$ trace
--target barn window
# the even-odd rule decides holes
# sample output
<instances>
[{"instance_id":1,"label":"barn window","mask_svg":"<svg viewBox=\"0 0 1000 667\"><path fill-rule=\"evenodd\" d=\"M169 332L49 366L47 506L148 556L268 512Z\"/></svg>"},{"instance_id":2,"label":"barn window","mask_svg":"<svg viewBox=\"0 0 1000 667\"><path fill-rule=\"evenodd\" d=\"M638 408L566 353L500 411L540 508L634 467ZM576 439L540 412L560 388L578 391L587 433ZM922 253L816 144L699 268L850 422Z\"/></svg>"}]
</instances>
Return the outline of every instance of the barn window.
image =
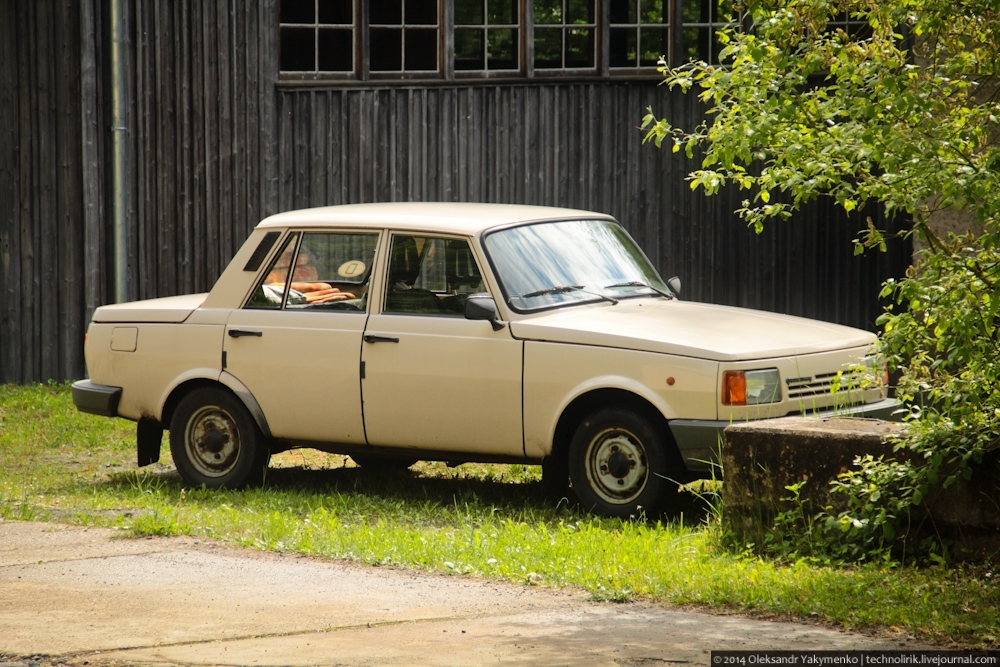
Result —
<instances>
[{"instance_id":1,"label":"barn window","mask_svg":"<svg viewBox=\"0 0 1000 667\"><path fill-rule=\"evenodd\" d=\"M580 69L593 68L595 64L596 37L597 29L595 0L534 0L533 22L534 26L534 67L539 70L548 69Z\"/></svg>"},{"instance_id":2,"label":"barn window","mask_svg":"<svg viewBox=\"0 0 1000 667\"><path fill-rule=\"evenodd\" d=\"M611 68L656 67L659 60L670 54L670 4L669 0L617 0L610 3L609 62Z\"/></svg>"},{"instance_id":3,"label":"barn window","mask_svg":"<svg viewBox=\"0 0 1000 667\"><path fill-rule=\"evenodd\" d=\"M490 76L542 78L567 74L578 76L656 76L657 62L665 56L674 66L691 59L717 63L721 47L717 32L731 23L730 13L735 0L279 0L280 71L286 80L443 79ZM854 36L859 28L845 18L842 27Z\"/></svg>"},{"instance_id":4,"label":"barn window","mask_svg":"<svg viewBox=\"0 0 1000 667\"><path fill-rule=\"evenodd\" d=\"M436 72L439 68L439 13L437 3L433 0L369 0L369 52L370 72Z\"/></svg>"},{"instance_id":5,"label":"barn window","mask_svg":"<svg viewBox=\"0 0 1000 667\"><path fill-rule=\"evenodd\" d=\"M354 9L354 0L282 0L280 7L280 66L282 71L295 72L350 72L354 70L354 37L356 30L356 13Z\"/></svg>"},{"instance_id":6,"label":"barn window","mask_svg":"<svg viewBox=\"0 0 1000 667\"><path fill-rule=\"evenodd\" d=\"M674 0L681 3L681 52L679 58L674 59L683 62L694 60L715 63L719 62L718 55L723 48L717 35L721 29L732 24L730 18L733 12L731 0Z\"/></svg>"},{"instance_id":7,"label":"barn window","mask_svg":"<svg viewBox=\"0 0 1000 667\"><path fill-rule=\"evenodd\" d=\"M454 66L456 70L519 70L520 33L519 6L518 0L455 0L454 25Z\"/></svg>"}]
</instances>

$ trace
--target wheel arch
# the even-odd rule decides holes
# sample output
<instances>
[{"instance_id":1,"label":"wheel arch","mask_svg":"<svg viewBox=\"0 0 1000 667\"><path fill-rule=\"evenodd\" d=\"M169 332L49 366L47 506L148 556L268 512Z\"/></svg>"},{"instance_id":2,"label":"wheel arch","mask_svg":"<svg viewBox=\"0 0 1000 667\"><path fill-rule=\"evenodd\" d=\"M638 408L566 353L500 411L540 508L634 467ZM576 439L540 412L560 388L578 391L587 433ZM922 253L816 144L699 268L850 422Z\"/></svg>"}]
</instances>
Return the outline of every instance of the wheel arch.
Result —
<instances>
[{"instance_id":1,"label":"wheel arch","mask_svg":"<svg viewBox=\"0 0 1000 667\"><path fill-rule=\"evenodd\" d=\"M626 389L606 387L590 390L574 398L563 410L556 424L553 435L551 456L566 461L570 442L577 427L586 416L605 408L622 408L630 410L648 419L662 436L668 458L681 471L686 471L680 452L669 427L668 420L658 408L646 398Z\"/></svg>"},{"instance_id":2,"label":"wheel arch","mask_svg":"<svg viewBox=\"0 0 1000 667\"><path fill-rule=\"evenodd\" d=\"M206 387L219 388L226 390L238 398L244 405L250 413L265 437L271 438L271 434L262 410L251 392L236 378L229 373L223 372L218 380L202 377L191 378L180 383L172 389L164 403L160 422L168 429L177 406L183 398L195 389Z\"/></svg>"}]
</instances>

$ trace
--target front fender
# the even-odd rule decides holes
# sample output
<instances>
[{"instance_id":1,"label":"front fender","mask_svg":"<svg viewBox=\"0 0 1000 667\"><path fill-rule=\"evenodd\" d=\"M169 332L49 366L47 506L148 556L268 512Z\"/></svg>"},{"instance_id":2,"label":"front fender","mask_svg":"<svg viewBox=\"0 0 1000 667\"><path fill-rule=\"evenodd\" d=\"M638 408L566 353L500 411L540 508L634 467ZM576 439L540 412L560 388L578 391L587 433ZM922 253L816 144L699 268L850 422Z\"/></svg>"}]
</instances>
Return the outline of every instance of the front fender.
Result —
<instances>
[{"instance_id":1,"label":"front fender","mask_svg":"<svg viewBox=\"0 0 1000 667\"><path fill-rule=\"evenodd\" d=\"M716 418L715 394L718 363L703 360L639 351L544 342L528 341L525 346L524 373L524 403L525 455L530 458L540 458L550 453L561 417L573 402L590 393L609 389L626 392L648 403L668 420L679 418Z\"/></svg>"},{"instance_id":2,"label":"front fender","mask_svg":"<svg viewBox=\"0 0 1000 667\"><path fill-rule=\"evenodd\" d=\"M666 400L646 385L630 377L619 375L605 375L588 379L576 385L562 398L546 426L544 439L548 446L537 450L526 451L526 455L537 457L547 455L551 452L551 446L554 441L559 420L573 402L593 392L608 389L627 392L643 399L649 403L668 420L675 418L676 413Z\"/></svg>"}]
</instances>

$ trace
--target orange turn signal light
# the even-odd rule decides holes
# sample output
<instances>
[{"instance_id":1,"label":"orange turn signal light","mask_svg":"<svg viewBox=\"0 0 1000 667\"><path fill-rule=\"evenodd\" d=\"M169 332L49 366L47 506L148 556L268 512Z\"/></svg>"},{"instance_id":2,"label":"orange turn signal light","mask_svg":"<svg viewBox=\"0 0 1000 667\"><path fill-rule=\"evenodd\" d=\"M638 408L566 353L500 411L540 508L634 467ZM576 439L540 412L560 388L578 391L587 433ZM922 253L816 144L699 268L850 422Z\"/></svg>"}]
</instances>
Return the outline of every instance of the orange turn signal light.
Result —
<instances>
[{"instance_id":1,"label":"orange turn signal light","mask_svg":"<svg viewBox=\"0 0 1000 667\"><path fill-rule=\"evenodd\" d=\"M732 405L741 406L747 404L746 380L744 371L724 371L722 381L722 401L723 405Z\"/></svg>"}]
</instances>

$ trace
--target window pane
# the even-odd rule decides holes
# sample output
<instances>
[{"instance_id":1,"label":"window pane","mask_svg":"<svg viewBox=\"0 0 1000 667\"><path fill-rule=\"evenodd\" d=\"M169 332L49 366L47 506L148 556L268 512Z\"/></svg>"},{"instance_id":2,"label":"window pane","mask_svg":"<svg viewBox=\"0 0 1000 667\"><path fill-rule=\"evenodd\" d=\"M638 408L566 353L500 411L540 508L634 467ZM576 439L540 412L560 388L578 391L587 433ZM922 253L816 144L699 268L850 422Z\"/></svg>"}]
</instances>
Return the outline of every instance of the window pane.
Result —
<instances>
[{"instance_id":1,"label":"window pane","mask_svg":"<svg viewBox=\"0 0 1000 667\"><path fill-rule=\"evenodd\" d=\"M370 23L374 25L402 25L402 4L401 0L370 0Z\"/></svg>"},{"instance_id":2,"label":"window pane","mask_svg":"<svg viewBox=\"0 0 1000 667\"><path fill-rule=\"evenodd\" d=\"M470 248L465 241L435 238L404 236L394 236L389 263L389 279L387 285L384 312L461 316L464 312L464 302L468 295L484 291L482 280Z\"/></svg>"},{"instance_id":3,"label":"window pane","mask_svg":"<svg viewBox=\"0 0 1000 667\"><path fill-rule=\"evenodd\" d=\"M370 67L372 71L402 71L402 29L372 28L370 32Z\"/></svg>"},{"instance_id":4,"label":"window pane","mask_svg":"<svg viewBox=\"0 0 1000 667\"><path fill-rule=\"evenodd\" d=\"M405 69L409 71L417 70L422 71L435 71L439 68L437 62L438 52L438 31L434 29L407 29L405 33Z\"/></svg>"},{"instance_id":5,"label":"window pane","mask_svg":"<svg viewBox=\"0 0 1000 667\"><path fill-rule=\"evenodd\" d=\"M493 70L502 69L517 69L518 65L517 52L517 31L510 29L493 29L488 31L488 46L489 69Z\"/></svg>"},{"instance_id":6,"label":"window pane","mask_svg":"<svg viewBox=\"0 0 1000 667\"><path fill-rule=\"evenodd\" d=\"M669 23L669 2L666 0L641 0L641 22L646 24L665 23Z\"/></svg>"},{"instance_id":7,"label":"window pane","mask_svg":"<svg viewBox=\"0 0 1000 667\"><path fill-rule=\"evenodd\" d=\"M637 12L636 7L638 0L611 0L610 5L610 21L612 24L619 23L626 23L635 24L637 21Z\"/></svg>"},{"instance_id":8,"label":"window pane","mask_svg":"<svg viewBox=\"0 0 1000 667\"><path fill-rule=\"evenodd\" d=\"M318 34L318 70L323 71L353 71L353 31L349 29L319 29Z\"/></svg>"},{"instance_id":9,"label":"window pane","mask_svg":"<svg viewBox=\"0 0 1000 667\"><path fill-rule=\"evenodd\" d=\"M588 68L594 66L594 50L593 29L587 28L585 29L571 29L567 31L566 40L566 54L565 59L567 68Z\"/></svg>"},{"instance_id":10,"label":"window pane","mask_svg":"<svg viewBox=\"0 0 1000 667\"><path fill-rule=\"evenodd\" d=\"M260 282L245 307L253 308L280 309L288 278L289 270L294 256L298 234L292 233L286 240L281 250L268 268L264 277Z\"/></svg>"},{"instance_id":11,"label":"window pane","mask_svg":"<svg viewBox=\"0 0 1000 667\"><path fill-rule=\"evenodd\" d=\"M537 24L562 24L562 0L535 0L534 5L534 22Z\"/></svg>"},{"instance_id":12,"label":"window pane","mask_svg":"<svg viewBox=\"0 0 1000 667\"><path fill-rule=\"evenodd\" d=\"M319 0L319 23L324 24L353 24L353 0Z\"/></svg>"},{"instance_id":13,"label":"window pane","mask_svg":"<svg viewBox=\"0 0 1000 667\"><path fill-rule=\"evenodd\" d=\"M635 67L637 64L637 51L636 30L633 28L611 28L610 33L609 54L611 67Z\"/></svg>"},{"instance_id":14,"label":"window pane","mask_svg":"<svg viewBox=\"0 0 1000 667\"><path fill-rule=\"evenodd\" d=\"M483 25L483 0L455 0L455 25Z\"/></svg>"},{"instance_id":15,"label":"window pane","mask_svg":"<svg viewBox=\"0 0 1000 667\"><path fill-rule=\"evenodd\" d=\"M280 32L280 70L285 71L315 71L315 30L311 28L293 28L281 27Z\"/></svg>"},{"instance_id":16,"label":"window pane","mask_svg":"<svg viewBox=\"0 0 1000 667\"><path fill-rule=\"evenodd\" d=\"M479 70L484 69L485 65L483 38L483 29L455 29L455 69L460 70Z\"/></svg>"},{"instance_id":17,"label":"window pane","mask_svg":"<svg viewBox=\"0 0 1000 667\"><path fill-rule=\"evenodd\" d=\"M709 28L684 28L682 33L683 45L682 43L683 60L698 60L709 61L709 50L708 46Z\"/></svg>"},{"instance_id":18,"label":"window pane","mask_svg":"<svg viewBox=\"0 0 1000 667\"><path fill-rule=\"evenodd\" d=\"M562 29L546 29L536 28L534 43L535 59L534 66L541 69L548 68L562 68Z\"/></svg>"},{"instance_id":19,"label":"window pane","mask_svg":"<svg viewBox=\"0 0 1000 667\"><path fill-rule=\"evenodd\" d=\"M647 67L656 66L659 60L667 55L669 43L669 31L665 28L643 28L640 32L640 66Z\"/></svg>"},{"instance_id":20,"label":"window pane","mask_svg":"<svg viewBox=\"0 0 1000 667\"><path fill-rule=\"evenodd\" d=\"M295 263L296 267L288 293L286 308L293 309L341 310L351 312L364 312L368 283L378 238L377 234L317 233L305 233Z\"/></svg>"},{"instance_id":21,"label":"window pane","mask_svg":"<svg viewBox=\"0 0 1000 667\"><path fill-rule=\"evenodd\" d=\"M595 21L594 0L567 0L567 18L566 23L581 24L593 24Z\"/></svg>"},{"instance_id":22,"label":"window pane","mask_svg":"<svg viewBox=\"0 0 1000 667\"><path fill-rule=\"evenodd\" d=\"M517 7L514 0L488 0L488 22L492 25L513 25L518 24L517 15Z\"/></svg>"},{"instance_id":23,"label":"window pane","mask_svg":"<svg viewBox=\"0 0 1000 667\"><path fill-rule=\"evenodd\" d=\"M712 0L682 0L682 17L684 22L693 23L708 23L711 19L711 10Z\"/></svg>"},{"instance_id":24,"label":"window pane","mask_svg":"<svg viewBox=\"0 0 1000 667\"><path fill-rule=\"evenodd\" d=\"M279 16L280 23L314 23L314 0L281 0Z\"/></svg>"},{"instance_id":25,"label":"window pane","mask_svg":"<svg viewBox=\"0 0 1000 667\"><path fill-rule=\"evenodd\" d=\"M405 5L405 23L413 25L437 25L438 21L438 16L437 3L431 0L406 0Z\"/></svg>"}]
</instances>

